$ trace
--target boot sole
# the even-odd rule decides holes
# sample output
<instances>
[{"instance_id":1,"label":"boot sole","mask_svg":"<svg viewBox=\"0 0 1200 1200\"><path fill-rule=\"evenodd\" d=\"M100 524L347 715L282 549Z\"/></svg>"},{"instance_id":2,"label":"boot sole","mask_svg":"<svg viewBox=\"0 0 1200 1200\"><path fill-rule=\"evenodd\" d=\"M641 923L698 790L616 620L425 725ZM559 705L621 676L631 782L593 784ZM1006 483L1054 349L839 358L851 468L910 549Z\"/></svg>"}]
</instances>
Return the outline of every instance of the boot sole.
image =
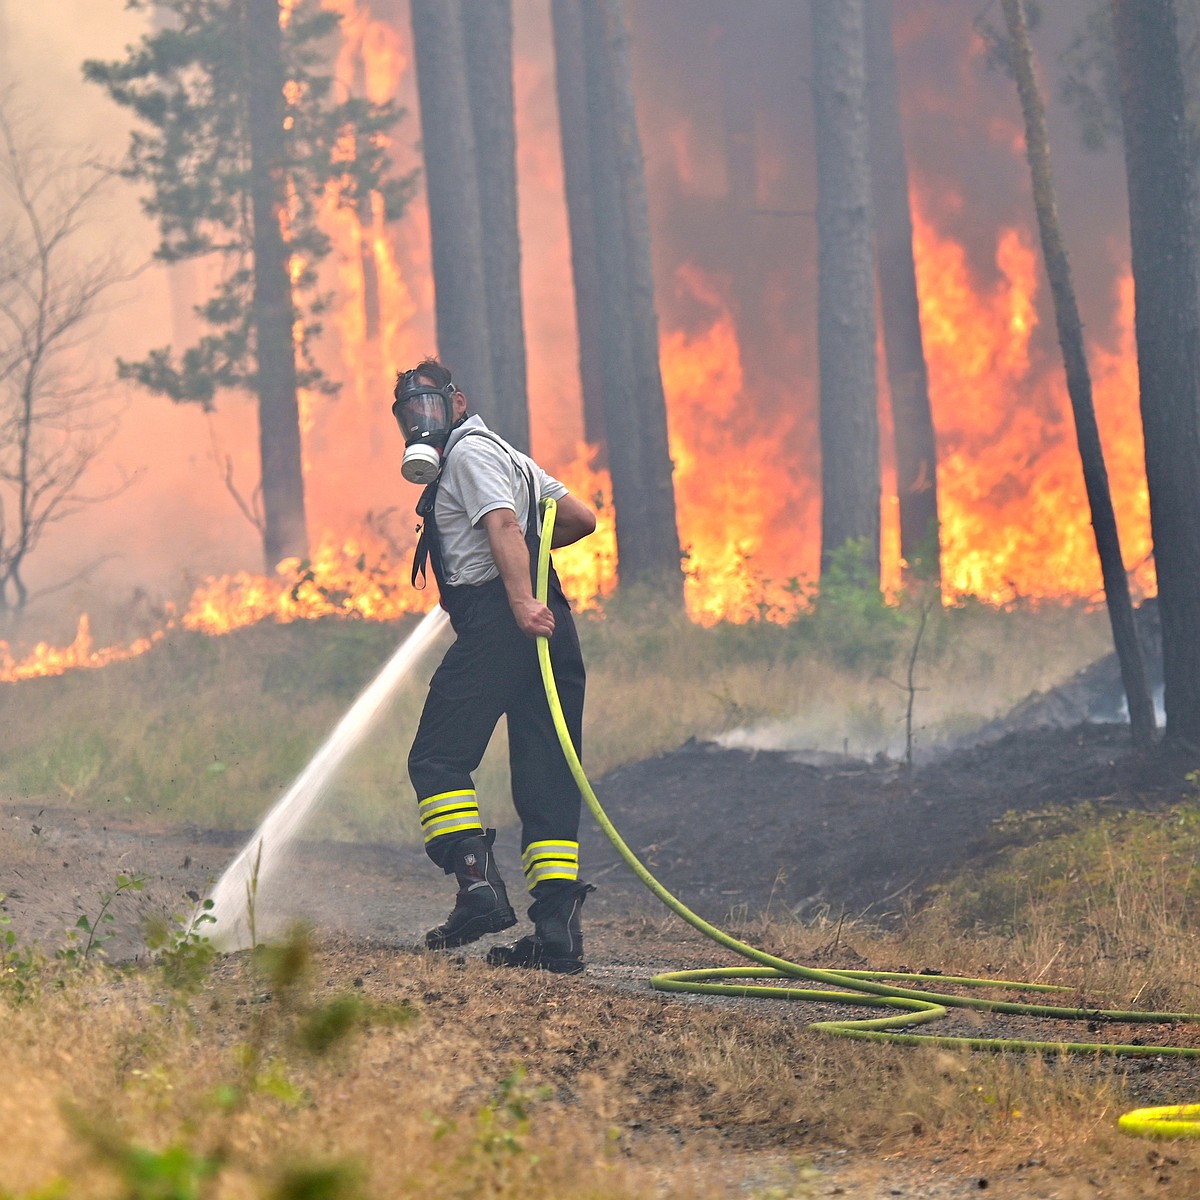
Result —
<instances>
[{"instance_id":1,"label":"boot sole","mask_svg":"<svg viewBox=\"0 0 1200 1200\"><path fill-rule=\"evenodd\" d=\"M425 944L428 949L436 950L453 948L471 943L490 933L503 931L518 923L515 913L511 906L484 914L470 920L452 934L444 935L432 930L425 935Z\"/></svg>"},{"instance_id":2,"label":"boot sole","mask_svg":"<svg viewBox=\"0 0 1200 1200\"><path fill-rule=\"evenodd\" d=\"M584 971L585 965L582 960L569 958L512 958L498 952L504 949L498 947L489 952L486 959L489 965L519 969L538 970L558 974L577 974Z\"/></svg>"}]
</instances>

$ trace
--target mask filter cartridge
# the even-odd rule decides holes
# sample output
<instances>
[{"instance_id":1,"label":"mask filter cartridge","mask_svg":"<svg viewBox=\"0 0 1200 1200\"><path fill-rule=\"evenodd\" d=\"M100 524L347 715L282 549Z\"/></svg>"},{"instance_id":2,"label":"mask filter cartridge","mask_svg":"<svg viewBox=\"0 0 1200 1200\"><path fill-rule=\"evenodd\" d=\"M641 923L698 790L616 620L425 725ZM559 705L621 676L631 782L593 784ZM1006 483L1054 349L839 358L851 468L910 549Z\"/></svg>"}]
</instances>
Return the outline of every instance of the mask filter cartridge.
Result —
<instances>
[{"instance_id":1,"label":"mask filter cartridge","mask_svg":"<svg viewBox=\"0 0 1200 1200\"><path fill-rule=\"evenodd\" d=\"M421 486L426 486L437 478L441 463L441 456L433 445L417 443L407 447L402 461L401 474L407 482Z\"/></svg>"}]
</instances>

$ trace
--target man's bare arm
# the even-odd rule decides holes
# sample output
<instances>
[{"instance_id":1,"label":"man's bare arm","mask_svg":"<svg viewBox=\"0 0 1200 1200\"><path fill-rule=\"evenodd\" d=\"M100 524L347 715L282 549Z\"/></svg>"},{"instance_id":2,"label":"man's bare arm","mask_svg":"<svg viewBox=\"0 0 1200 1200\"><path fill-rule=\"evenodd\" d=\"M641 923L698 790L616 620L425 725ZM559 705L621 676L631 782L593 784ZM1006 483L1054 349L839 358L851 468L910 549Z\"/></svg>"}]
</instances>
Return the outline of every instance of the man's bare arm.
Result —
<instances>
[{"instance_id":1,"label":"man's bare arm","mask_svg":"<svg viewBox=\"0 0 1200 1200\"><path fill-rule=\"evenodd\" d=\"M529 548L512 509L501 508L492 510L483 516L482 521L487 534L492 555L504 584L509 604L518 625L528 637L551 636L554 630L554 618L549 608L533 596Z\"/></svg>"},{"instance_id":2,"label":"man's bare arm","mask_svg":"<svg viewBox=\"0 0 1200 1200\"><path fill-rule=\"evenodd\" d=\"M596 516L591 508L571 493L568 493L557 500L557 508L551 544L554 549L572 544L593 533L596 527Z\"/></svg>"}]
</instances>

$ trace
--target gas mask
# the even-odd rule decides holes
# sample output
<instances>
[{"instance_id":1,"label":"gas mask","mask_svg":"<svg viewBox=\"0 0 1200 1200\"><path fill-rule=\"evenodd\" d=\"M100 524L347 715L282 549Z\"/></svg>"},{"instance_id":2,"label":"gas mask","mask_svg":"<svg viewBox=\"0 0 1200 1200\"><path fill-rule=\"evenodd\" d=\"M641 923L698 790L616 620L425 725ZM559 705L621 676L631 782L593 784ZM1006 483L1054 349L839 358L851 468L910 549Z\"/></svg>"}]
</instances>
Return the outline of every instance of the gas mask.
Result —
<instances>
[{"instance_id":1,"label":"gas mask","mask_svg":"<svg viewBox=\"0 0 1200 1200\"><path fill-rule=\"evenodd\" d=\"M439 389L409 375L402 377L392 411L407 444L401 468L402 475L407 481L423 486L433 482L440 470L442 452L455 421L452 396L458 391L452 382Z\"/></svg>"}]
</instances>

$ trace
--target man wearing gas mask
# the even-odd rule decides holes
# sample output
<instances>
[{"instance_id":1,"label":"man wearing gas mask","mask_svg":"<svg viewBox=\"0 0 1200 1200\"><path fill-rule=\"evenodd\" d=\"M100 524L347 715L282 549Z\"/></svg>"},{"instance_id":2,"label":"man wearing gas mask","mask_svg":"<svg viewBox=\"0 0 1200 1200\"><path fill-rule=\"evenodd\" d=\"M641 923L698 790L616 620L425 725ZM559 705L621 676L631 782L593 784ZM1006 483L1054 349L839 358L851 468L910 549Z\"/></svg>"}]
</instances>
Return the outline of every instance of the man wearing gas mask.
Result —
<instances>
[{"instance_id":1,"label":"man wearing gas mask","mask_svg":"<svg viewBox=\"0 0 1200 1200\"><path fill-rule=\"evenodd\" d=\"M457 637L433 677L408 762L428 856L459 884L454 906L446 921L424 935L429 949L457 947L513 926L517 921L493 855L494 830L483 828L472 778L501 715L507 716L513 801L522 826L522 867L532 898L533 934L487 953L490 964L574 973L584 969L579 909L591 887L579 881L578 843L581 797L559 745L540 675L535 638L548 637L551 660L567 725L578 752L581 746L585 672L571 610L552 568L546 605L536 599L533 586L540 530L539 500L552 497L557 504L552 547L568 546L595 530L595 513L534 462L487 428L441 363L427 359L397 378L393 410L406 443L402 475L425 488L416 510L423 523L413 565L414 586L430 566Z\"/></svg>"}]
</instances>

